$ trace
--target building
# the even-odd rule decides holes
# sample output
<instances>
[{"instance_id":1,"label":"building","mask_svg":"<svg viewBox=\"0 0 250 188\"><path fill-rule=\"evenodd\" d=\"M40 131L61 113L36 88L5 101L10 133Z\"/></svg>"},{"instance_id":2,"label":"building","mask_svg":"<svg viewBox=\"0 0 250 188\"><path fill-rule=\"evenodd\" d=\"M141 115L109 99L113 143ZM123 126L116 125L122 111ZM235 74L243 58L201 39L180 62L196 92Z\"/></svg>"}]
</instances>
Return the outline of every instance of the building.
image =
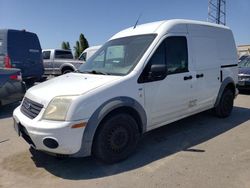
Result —
<instances>
[{"instance_id":1,"label":"building","mask_svg":"<svg viewBox=\"0 0 250 188\"><path fill-rule=\"evenodd\" d=\"M243 55L250 55L250 45L239 45L237 48L239 57L241 57Z\"/></svg>"}]
</instances>

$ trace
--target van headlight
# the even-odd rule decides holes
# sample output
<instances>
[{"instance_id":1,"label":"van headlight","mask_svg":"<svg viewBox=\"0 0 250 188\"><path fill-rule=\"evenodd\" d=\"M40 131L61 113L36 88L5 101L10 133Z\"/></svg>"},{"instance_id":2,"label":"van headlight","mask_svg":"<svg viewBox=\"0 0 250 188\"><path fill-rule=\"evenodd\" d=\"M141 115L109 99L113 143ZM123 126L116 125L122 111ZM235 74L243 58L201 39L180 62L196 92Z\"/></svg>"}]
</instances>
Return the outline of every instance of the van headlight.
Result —
<instances>
[{"instance_id":1,"label":"van headlight","mask_svg":"<svg viewBox=\"0 0 250 188\"><path fill-rule=\"evenodd\" d=\"M52 99L52 100L47 107L44 113L43 118L44 119L49 120L64 121L66 118L67 113L69 108L71 104L73 99L77 97L75 96L59 96Z\"/></svg>"}]
</instances>

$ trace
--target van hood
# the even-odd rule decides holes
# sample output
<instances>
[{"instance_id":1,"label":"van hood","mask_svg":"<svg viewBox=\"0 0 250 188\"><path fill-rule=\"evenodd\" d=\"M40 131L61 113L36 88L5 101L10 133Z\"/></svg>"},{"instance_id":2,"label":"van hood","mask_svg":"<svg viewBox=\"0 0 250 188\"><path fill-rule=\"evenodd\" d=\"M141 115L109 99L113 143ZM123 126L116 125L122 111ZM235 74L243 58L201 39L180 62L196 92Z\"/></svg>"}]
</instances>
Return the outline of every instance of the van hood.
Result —
<instances>
[{"instance_id":1,"label":"van hood","mask_svg":"<svg viewBox=\"0 0 250 188\"><path fill-rule=\"evenodd\" d=\"M30 99L41 104L46 105L55 97L57 96L70 95L80 95L88 92L103 85L110 83L116 80L120 79L120 76L100 75L88 74L74 73L70 73L52 79L44 82L35 86L34 86L27 91L25 96Z\"/></svg>"}]
</instances>

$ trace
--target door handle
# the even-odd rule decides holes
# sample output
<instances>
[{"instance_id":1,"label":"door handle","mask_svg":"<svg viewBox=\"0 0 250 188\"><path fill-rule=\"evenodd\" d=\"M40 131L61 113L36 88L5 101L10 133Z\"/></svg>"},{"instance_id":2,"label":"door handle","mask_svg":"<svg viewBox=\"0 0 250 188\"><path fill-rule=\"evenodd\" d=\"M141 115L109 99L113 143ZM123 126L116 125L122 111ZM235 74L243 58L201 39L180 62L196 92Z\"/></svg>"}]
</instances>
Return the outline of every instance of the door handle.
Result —
<instances>
[{"instance_id":1,"label":"door handle","mask_svg":"<svg viewBox=\"0 0 250 188\"><path fill-rule=\"evenodd\" d=\"M204 77L204 76L203 72L202 74L198 74L197 73L196 78L200 78Z\"/></svg>"},{"instance_id":2,"label":"door handle","mask_svg":"<svg viewBox=\"0 0 250 188\"><path fill-rule=\"evenodd\" d=\"M190 74L190 76L186 76L185 75L184 80L191 80L193 78Z\"/></svg>"}]
</instances>

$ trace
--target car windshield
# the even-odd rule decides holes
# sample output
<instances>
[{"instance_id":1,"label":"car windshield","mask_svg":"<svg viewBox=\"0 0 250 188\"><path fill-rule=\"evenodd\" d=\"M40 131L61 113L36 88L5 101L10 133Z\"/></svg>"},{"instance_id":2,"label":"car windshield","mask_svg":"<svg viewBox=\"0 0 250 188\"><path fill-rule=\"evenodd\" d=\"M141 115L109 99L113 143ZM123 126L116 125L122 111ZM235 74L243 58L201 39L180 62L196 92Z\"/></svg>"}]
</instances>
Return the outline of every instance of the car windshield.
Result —
<instances>
[{"instance_id":1,"label":"car windshield","mask_svg":"<svg viewBox=\"0 0 250 188\"><path fill-rule=\"evenodd\" d=\"M79 72L84 73L97 74L120 75L125 75L132 71L156 36L157 35L152 34L148 35L143 35L133 36L116 39L109 41L105 44L85 63L80 66Z\"/></svg>"},{"instance_id":2,"label":"car windshield","mask_svg":"<svg viewBox=\"0 0 250 188\"><path fill-rule=\"evenodd\" d=\"M239 67L241 68L246 67L250 67L250 56L247 57L243 60L239 62Z\"/></svg>"}]
</instances>

